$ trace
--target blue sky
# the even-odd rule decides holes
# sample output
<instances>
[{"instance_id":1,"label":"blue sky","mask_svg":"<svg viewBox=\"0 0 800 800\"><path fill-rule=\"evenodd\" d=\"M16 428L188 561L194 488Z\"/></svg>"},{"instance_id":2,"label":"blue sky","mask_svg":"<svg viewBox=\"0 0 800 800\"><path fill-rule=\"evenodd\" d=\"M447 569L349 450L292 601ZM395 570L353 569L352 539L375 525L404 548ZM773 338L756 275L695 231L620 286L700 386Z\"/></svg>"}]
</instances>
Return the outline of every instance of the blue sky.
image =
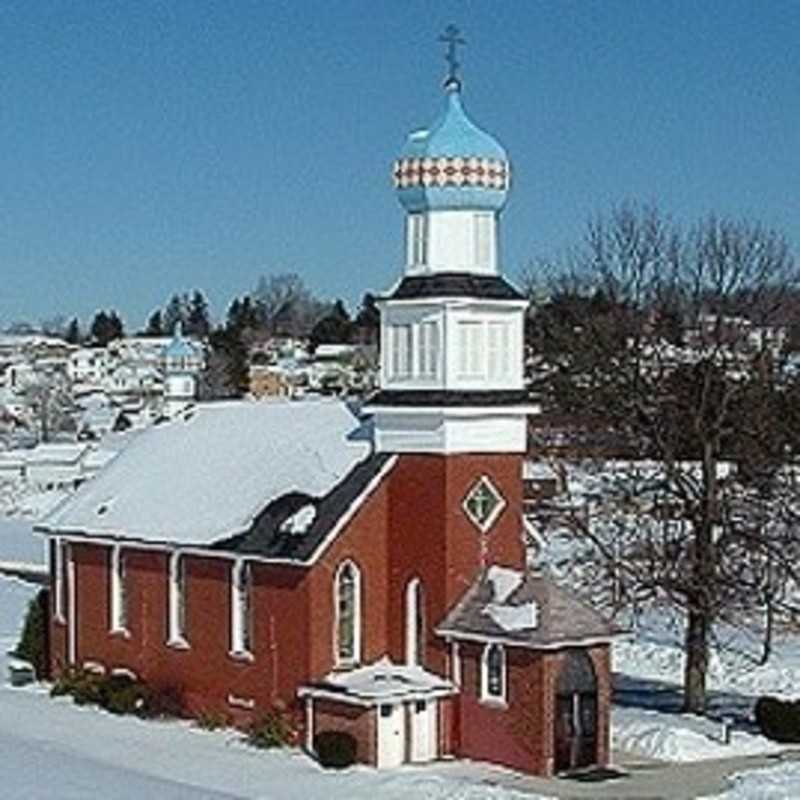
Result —
<instances>
[{"instance_id":1,"label":"blue sky","mask_svg":"<svg viewBox=\"0 0 800 800\"><path fill-rule=\"evenodd\" d=\"M24 2L3 3L0 21L0 323L78 314L85 322L98 307L116 307L134 329L174 291L203 288L219 316L233 296L250 290L261 274L296 270L317 294L356 303L365 289L388 289L401 267L402 213L391 188L390 165L408 130L428 124L439 111L444 62L436 37L448 22L459 24L469 42L462 56L466 107L474 119L504 142L513 161L514 187L503 221L503 263L511 278L532 258L559 252L580 238L588 217L626 199L651 202L683 222L710 212L757 219L784 232L797 253L800 241L800 0L760 2L557 2L513 1L293 2L174 0L170 2Z\"/></svg>"}]
</instances>

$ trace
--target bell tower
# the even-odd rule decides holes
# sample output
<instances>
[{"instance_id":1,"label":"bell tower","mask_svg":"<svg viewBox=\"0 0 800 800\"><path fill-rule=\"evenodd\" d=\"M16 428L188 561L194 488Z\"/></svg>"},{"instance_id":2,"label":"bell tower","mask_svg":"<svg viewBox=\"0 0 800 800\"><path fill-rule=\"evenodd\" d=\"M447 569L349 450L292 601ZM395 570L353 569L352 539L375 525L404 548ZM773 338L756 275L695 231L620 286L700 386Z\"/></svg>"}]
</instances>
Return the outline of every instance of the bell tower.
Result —
<instances>
[{"instance_id":1,"label":"bell tower","mask_svg":"<svg viewBox=\"0 0 800 800\"><path fill-rule=\"evenodd\" d=\"M524 565L522 509L522 461L527 445L527 415L537 410L528 399L523 376L523 350L526 298L502 276L498 227L510 186L510 163L503 145L473 122L464 108L455 46L463 43L455 29L446 30L448 72L443 87L443 109L430 127L410 133L393 167L394 186L405 216L405 262L396 284L378 302L381 315L381 387L363 409L372 414L375 450L399 455L389 486L389 561L393 578L401 586L421 586L426 596L426 613L432 625L441 620L489 565L497 564L521 569ZM443 643L430 638L425 664L444 671L446 658ZM391 598L390 613L393 619L406 619L408 614L396 590ZM401 636L392 647L398 657L404 652Z\"/></svg>"},{"instance_id":2,"label":"bell tower","mask_svg":"<svg viewBox=\"0 0 800 800\"><path fill-rule=\"evenodd\" d=\"M380 390L365 409L374 414L376 447L379 451L414 453L523 453L526 448L526 416L533 411L525 392L523 370L524 316L528 301L502 275L499 253L499 220L510 190L510 164L505 150L497 140L474 123L464 109L455 46L465 43L451 25L440 39L447 43L448 73L444 82L443 110L431 126L411 133L393 167L394 186L405 213L405 263L399 282L379 301L382 341Z\"/></svg>"}]
</instances>

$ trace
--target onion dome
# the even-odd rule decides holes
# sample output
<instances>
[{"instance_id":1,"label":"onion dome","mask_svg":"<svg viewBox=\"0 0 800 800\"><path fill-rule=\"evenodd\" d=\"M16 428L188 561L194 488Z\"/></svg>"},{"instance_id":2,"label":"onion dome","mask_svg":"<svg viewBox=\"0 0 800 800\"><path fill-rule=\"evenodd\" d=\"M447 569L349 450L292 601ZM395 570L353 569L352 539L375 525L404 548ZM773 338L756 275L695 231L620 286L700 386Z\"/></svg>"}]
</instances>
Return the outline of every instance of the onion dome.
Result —
<instances>
[{"instance_id":1,"label":"onion dome","mask_svg":"<svg viewBox=\"0 0 800 800\"><path fill-rule=\"evenodd\" d=\"M163 354L168 371L174 371L185 369L189 361L197 356L191 344L183 335L181 322L177 322L175 328L173 337L169 344L164 348Z\"/></svg>"},{"instance_id":2,"label":"onion dome","mask_svg":"<svg viewBox=\"0 0 800 800\"><path fill-rule=\"evenodd\" d=\"M409 136L400 157L394 164L394 182L400 202L408 212L419 212L431 210L466 209L500 211L506 202L510 179L510 166L506 152L496 139L473 123L467 115L461 102L460 81L450 80L445 83L446 98L444 111L430 128L413 132Z\"/></svg>"}]
</instances>

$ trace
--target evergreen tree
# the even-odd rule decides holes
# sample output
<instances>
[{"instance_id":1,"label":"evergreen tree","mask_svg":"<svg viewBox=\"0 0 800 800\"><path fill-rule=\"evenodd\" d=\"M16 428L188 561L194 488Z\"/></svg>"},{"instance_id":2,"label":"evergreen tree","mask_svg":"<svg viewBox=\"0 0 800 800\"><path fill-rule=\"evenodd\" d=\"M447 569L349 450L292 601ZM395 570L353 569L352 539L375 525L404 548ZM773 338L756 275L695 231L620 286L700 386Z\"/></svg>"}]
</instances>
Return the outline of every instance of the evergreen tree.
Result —
<instances>
[{"instance_id":1,"label":"evergreen tree","mask_svg":"<svg viewBox=\"0 0 800 800\"><path fill-rule=\"evenodd\" d=\"M74 317L70 322L65 333L65 339L69 344L81 344L81 334L78 319Z\"/></svg>"},{"instance_id":2,"label":"evergreen tree","mask_svg":"<svg viewBox=\"0 0 800 800\"><path fill-rule=\"evenodd\" d=\"M155 337L159 337L164 335L164 329L162 321L162 313L160 309L155 309L148 319L146 328L144 332L144 336Z\"/></svg>"},{"instance_id":3,"label":"evergreen tree","mask_svg":"<svg viewBox=\"0 0 800 800\"><path fill-rule=\"evenodd\" d=\"M90 337L93 343L97 346L103 347L107 346L109 342L115 339L120 338L124 335L124 327L121 319L113 309L108 313L101 309L95 316L92 322L90 330Z\"/></svg>"},{"instance_id":4,"label":"evergreen tree","mask_svg":"<svg viewBox=\"0 0 800 800\"><path fill-rule=\"evenodd\" d=\"M187 321L188 314L187 311L188 299L185 294L181 296L176 293L171 298L167 305L162 318L164 330L166 334L172 334L178 322L185 326Z\"/></svg>"},{"instance_id":5,"label":"evergreen tree","mask_svg":"<svg viewBox=\"0 0 800 800\"><path fill-rule=\"evenodd\" d=\"M209 400L241 396L248 390L249 382L247 351L242 339L241 331L234 327L220 327L210 332L208 355L205 368L200 376L198 391L200 399Z\"/></svg>"},{"instance_id":6,"label":"evergreen tree","mask_svg":"<svg viewBox=\"0 0 800 800\"><path fill-rule=\"evenodd\" d=\"M358 331L358 337L361 342L367 344L374 344L379 342L380 334L380 313L377 305L375 296L370 292L366 292L363 297L361 305L355 320L355 325Z\"/></svg>"},{"instance_id":7,"label":"evergreen tree","mask_svg":"<svg viewBox=\"0 0 800 800\"><path fill-rule=\"evenodd\" d=\"M109 319L105 311L102 310L97 312L91 324L90 332L92 343L98 346L105 347L111 339Z\"/></svg>"},{"instance_id":8,"label":"evergreen tree","mask_svg":"<svg viewBox=\"0 0 800 800\"><path fill-rule=\"evenodd\" d=\"M118 315L116 311L112 309L109 314L109 326L111 335L110 340L112 340L124 337L124 325L121 318Z\"/></svg>"},{"instance_id":9,"label":"evergreen tree","mask_svg":"<svg viewBox=\"0 0 800 800\"><path fill-rule=\"evenodd\" d=\"M185 323L185 332L196 337L203 339L207 338L210 330L210 322L209 317L208 304L203 292L199 290L195 290L189 303L187 317Z\"/></svg>"},{"instance_id":10,"label":"evergreen tree","mask_svg":"<svg viewBox=\"0 0 800 800\"><path fill-rule=\"evenodd\" d=\"M336 300L330 312L316 323L311 332L311 343L314 348L323 343L334 344L350 343L353 330L353 324L345 307L341 300Z\"/></svg>"}]
</instances>

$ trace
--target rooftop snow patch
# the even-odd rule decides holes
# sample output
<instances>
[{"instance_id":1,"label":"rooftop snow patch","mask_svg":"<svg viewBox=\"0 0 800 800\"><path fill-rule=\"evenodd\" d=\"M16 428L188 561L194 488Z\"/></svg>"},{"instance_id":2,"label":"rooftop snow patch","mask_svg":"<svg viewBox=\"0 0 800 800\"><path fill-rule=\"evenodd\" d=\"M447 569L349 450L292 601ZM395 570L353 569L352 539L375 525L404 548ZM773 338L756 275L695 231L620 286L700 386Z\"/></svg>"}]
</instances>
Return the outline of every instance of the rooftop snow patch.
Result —
<instances>
[{"instance_id":1,"label":"rooftop snow patch","mask_svg":"<svg viewBox=\"0 0 800 800\"><path fill-rule=\"evenodd\" d=\"M196 406L190 424L178 420L151 428L139 435L94 480L85 484L67 501L44 519L40 528L49 532L72 532L90 535L205 546L248 530L257 514L276 498L293 491L317 498L329 492L356 464L368 456L372 447L368 437L356 436L361 423L340 401L325 400L312 402L229 402Z\"/></svg>"},{"instance_id":2,"label":"rooftop snow patch","mask_svg":"<svg viewBox=\"0 0 800 800\"><path fill-rule=\"evenodd\" d=\"M484 609L484 613L488 614L499 627L506 631L526 630L536 628L538 624L538 607L535 602L531 601L518 605L505 605L490 603Z\"/></svg>"},{"instance_id":3,"label":"rooftop snow patch","mask_svg":"<svg viewBox=\"0 0 800 800\"><path fill-rule=\"evenodd\" d=\"M348 696L368 701L379 701L437 693L452 694L455 690L451 682L417 665L395 664L385 655L382 659L370 665L344 672L330 672L320 683L301 689L301 694L313 694L319 690L341 693L343 701Z\"/></svg>"},{"instance_id":4,"label":"rooftop snow patch","mask_svg":"<svg viewBox=\"0 0 800 800\"><path fill-rule=\"evenodd\" d=\"M311 503L303 506L282 524L281 529L293 534L302 534L307 530L316 517L317 510L315 505Z\"/></svg>"},{"instance_id":5,"label":"rooftop snow patch","mask_svg":"<svg viewBox=\"0 0 800 800\"><path fill-rule=\"evenodd\" d=\"M498 566L490 566L487 572L487 579L492 586L493 592L493 602L497 604L501 604L505 603L509 596L516 590L523 580L523 573L517 570Z\"/></svg>"}]
</instances>

